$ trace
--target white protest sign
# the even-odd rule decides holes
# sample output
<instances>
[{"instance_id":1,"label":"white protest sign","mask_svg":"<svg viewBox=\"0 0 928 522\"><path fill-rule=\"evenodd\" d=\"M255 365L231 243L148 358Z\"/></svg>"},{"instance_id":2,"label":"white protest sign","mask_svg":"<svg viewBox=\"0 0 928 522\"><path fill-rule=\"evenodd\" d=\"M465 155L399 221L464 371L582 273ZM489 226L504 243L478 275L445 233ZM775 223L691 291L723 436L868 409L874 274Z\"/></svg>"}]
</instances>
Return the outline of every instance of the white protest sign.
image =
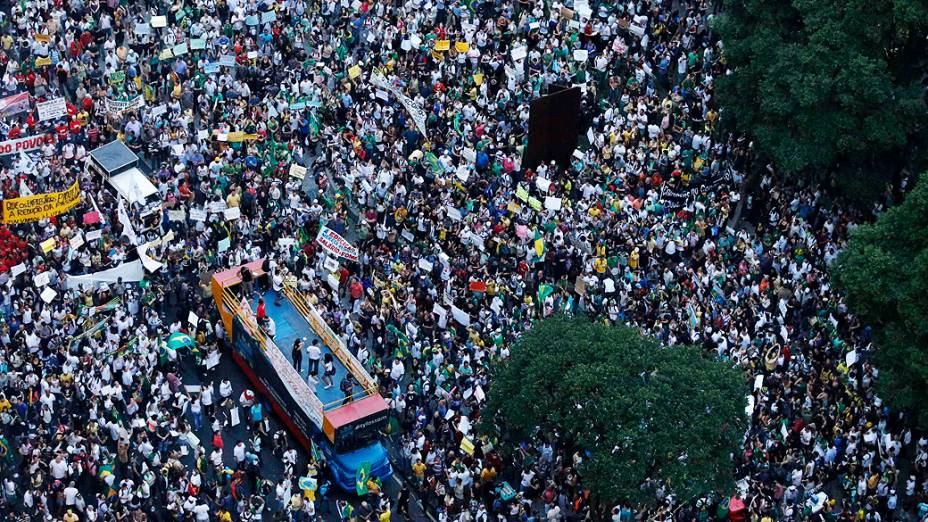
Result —
<instances>
[{"instance_id":1,"label":"white protest sign","mask_svg":"<svg viewBox=\"0 0 928 522\"><path fill-rule=\"evenodd\" d=\"M466 327L470 326L471 322L469 315L467 313L453 305L452 304L451 309L453 318L459 323Z\"/></svg>"},{"instance_id":2,"label":"white protest sign","mask_svg":"<svg viewBox=\"0 0 928 522\"><path fill-rule=\"evenodd\" d=\"M86 234L86 240L88 241L97 240L101 238L102 236L102 229L98 229L98 230L91 231Z\"/></svg>"},{"instance_id":3,"label":"white protest sign","mask_svg":"<svg viewBox=\"0 0 928 522\"><path fill-rule=\"evenodd\" d=\"M205 221L207 216L207 212L203 209L192 208L190 211L189 216L191 220L201 222Z\"/></svg>"},{"instance_id":4,"label":"white protest sign","mask_svg":"<svg viewBox=\"0 0 928 522\"><path fill-rule=\"evenodd\" d=\"M50 276L49 272L43 272L33 277L34 286L38 287L42 287L49 284L50 280Z\"/></svg>"},{"instance_id":5,"label":"white protest sign","mask_svg":"<svg viewBox=\"0 0 928 522\"><path fill-rule=\"evenodd\" d=\"M40 296L44 302L49 303L57 296L57 292L50 287L46 287L43 291Z\"/></svg>"},{"instance_id":6,"label":"white protest sign","mask_svg":"<svg viewBox=\"0 0 928 522\"><path fill-rule=\"evenodd\" d=\"M79 233L77 233L69 240L69 244L70 248L75 249L75 250L81 247L85 242L83 235Z\"/></svg>"},{"instance_id":7,"label":"white protest sign","mask_svg":"<svg viewBox=\"0 0 928 522\"><path fill-rule=\"evenodd\" d=\"M223 210L225 220L228 221L239 219L241 216L241 211L239 207L230 207Z\"/></svg>"},{"instance_id":8,"label":"white protest sign","mask_svg":"<svg viewBox=\"0 0 928 522\"><path fill-rule=\"evenodd\" d=\"M535 183L536 187L543 192L548 192L551 185L551 181L543 177L538 176Z\"/></svg>"},{"instance_id":9,"label":"white protest sign","mask_svg":"<svg viewBox=\"0 0 928 522\"><path fill-rule=\"evenodd\" d=\"M45 121L61 117L67 114L67 109L65 100L62 96L45 102L36 103L37 112L39 117L39 121Z\"/></svg>"},{"instance_id":10,"label":"white protest sign","mask_svg":"<svg viewBox=\"0 0 928 522\"><path fill-rule=\"evenodd\" d=\"M544 202L544 206L546 209L558 211L562 208L562 202L561 198L549 196L547 196Z\"/></svg>"},{"instance_id":11,"label":"white protest sign","mask_svg":"<svg viewBox=\"0 0 928 522\"><path fill-rule=\"evenodd\" d=\"M26 272L27 269L25 264L23 262L11 267L11 273L12 277L15 277L22 273Z\"/></svg>"}]
</instances>

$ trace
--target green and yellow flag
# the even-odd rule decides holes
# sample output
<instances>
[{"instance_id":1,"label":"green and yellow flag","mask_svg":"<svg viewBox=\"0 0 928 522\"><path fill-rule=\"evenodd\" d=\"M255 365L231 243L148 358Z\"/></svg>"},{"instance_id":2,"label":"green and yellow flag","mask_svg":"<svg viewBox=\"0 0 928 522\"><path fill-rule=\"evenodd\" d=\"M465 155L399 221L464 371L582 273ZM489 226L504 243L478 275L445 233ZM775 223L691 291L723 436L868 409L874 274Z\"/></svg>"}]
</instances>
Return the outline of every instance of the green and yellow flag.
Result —
<instances>
[{"instance_id":1,"label":"green and yellow flag","mask_svg":"<svg viewBox=\"0 0 928 522\"><path fill-rule=\"evenodd\" d=\"M359 497L367 494L369 490L368 483L371 467L371 463L365 462L358 467L356 478L356 491Z\"/></svg>"}]
</instances>

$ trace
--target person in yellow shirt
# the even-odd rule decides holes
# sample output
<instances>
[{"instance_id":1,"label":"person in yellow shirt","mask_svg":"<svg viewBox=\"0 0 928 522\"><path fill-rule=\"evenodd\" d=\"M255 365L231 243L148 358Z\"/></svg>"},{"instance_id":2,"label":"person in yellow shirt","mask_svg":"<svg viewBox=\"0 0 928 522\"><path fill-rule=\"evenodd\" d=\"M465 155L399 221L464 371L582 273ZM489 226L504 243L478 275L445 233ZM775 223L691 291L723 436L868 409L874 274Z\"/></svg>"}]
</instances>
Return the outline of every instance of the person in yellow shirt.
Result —
<instances>
[{"instance_id":1,"label":"person in yellow shirt","mask_svg":"<svg viewBox=\"0 0 928 522\"><path fill-rule=\"evenodd\" d=\"M390 522L391 512L388 507L384 512L380 514L378 518L379 522Z\"/></svg>"},{"instance_id":2,"label":"person in yellow shirt","mask_svg":"<svg viewBox=\"0 0 928 522\"><path fill-rule=\"evenodd\" d=\"M417 483L421 484L424 479L424 474L426 469L426 465L420 460L417 460L412 466L412 471Z\"/></svg>"},{"instance_id":3,"label":"person in yellow shirt","mask_svg":"<svg viewBox=\"0 0 928 522\"><path fill-rule=\"evenodd\" d=\"M227 207L236 207L240 206L241 196L241 191L239 187L235 187L226 198Z\"/></svg>"}]
</instances>

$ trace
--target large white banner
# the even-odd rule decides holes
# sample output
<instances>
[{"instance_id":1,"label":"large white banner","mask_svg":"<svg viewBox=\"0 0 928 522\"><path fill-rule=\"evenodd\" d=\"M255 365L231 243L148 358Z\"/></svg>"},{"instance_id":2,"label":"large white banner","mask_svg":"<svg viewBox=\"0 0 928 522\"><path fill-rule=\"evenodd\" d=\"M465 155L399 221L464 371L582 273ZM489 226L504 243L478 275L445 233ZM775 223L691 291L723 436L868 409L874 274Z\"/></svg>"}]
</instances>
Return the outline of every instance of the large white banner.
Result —
<instances>
[{"instance_id":1,"label":"large white banner","mask_svg":"<svg viewBox=\"0 0 928 522\"><path fill-rule=\"evenodd\" d=\"M62 96L45 102L37 103L36 106L40 122L52 119L58 118L67 114L67 109L65 100Z\"/></svg>"},{"instance_id":2,"label":"large white banner","mask_svg":"<svg viewBox=\"0 0 928 522\"><path fill-rule=\"evenodd\" d=\"M47 136L44 135L32 136L0 142L0 156L8 155L32 151L41 148L47 139L54 141L54 133Z\"/></svg>"},{"instance_id":3,"label":"large white banner","mask_svg":"<svg viewBox=\"0 0 928 522\"><path fill-rule=\"evenodd\" d=\"M145 99L141 94L132 99L127 101L117 101L104 98L105 111L109 114L120 114L125 111L138 109L145 106Z\"/></svg>"},{"instance_id":4,"label":"large white banner","mask_svg":"<svg viewBox=\"0 0 928 522\"><path fill-rule=\"evenodd\" d=\"M116 283L121 279L123 283L136 282L141 281L145 275L145 271L141 260L137 260L130 262L121 264L114 268L86 275L72 276L67 276L63 283L65 288L70 289L81 286L94 288L98 283Z\"/></svg>"},{"instance_id":5,"label":"large white banner","mask_svg":"<svg viewBox=\"0 0 928 522\"><path fill-rule=\"evenodd\" d=\"M334 255L340 257L356 262L358 261L359 255L358 249L349 243L346 239L327 227L322 226L316 240L325 250Z\"/></svg>"},{"instance_id":6,"label":"large white banner","mask_svg":"<svg viewBox=\"0 0 928 522\"><path fill-rule=\"evenodd\" d=\"M371 75L371 83L377 87L387 91L397 97L414 121L417 127L424 137L427 136L426 125L426 115L422 108L390 82L381 74L374 71Z\"/></svg>"}]
</instances>

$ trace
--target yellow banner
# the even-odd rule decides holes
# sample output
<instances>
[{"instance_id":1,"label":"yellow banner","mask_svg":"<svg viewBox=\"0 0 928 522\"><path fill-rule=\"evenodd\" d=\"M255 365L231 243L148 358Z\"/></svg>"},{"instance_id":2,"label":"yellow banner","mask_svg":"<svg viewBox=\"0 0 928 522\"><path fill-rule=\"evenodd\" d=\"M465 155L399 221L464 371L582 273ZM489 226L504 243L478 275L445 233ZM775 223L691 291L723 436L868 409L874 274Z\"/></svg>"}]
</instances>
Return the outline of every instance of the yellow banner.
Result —
<instances>
[{"instance_id":1,"label":"yellow banner","mask_svg":"<svg viewBox=\"0 0 928 522\"><path fill-rule=\"evenodd\" d=\"M67 190L60 192L55 192L4 200L3 205L3 216L2 223L7 224L15 224L35 221L60 214L74 207L80 200L80 190L77 180Z\"/></svg>"}]
</instances>

